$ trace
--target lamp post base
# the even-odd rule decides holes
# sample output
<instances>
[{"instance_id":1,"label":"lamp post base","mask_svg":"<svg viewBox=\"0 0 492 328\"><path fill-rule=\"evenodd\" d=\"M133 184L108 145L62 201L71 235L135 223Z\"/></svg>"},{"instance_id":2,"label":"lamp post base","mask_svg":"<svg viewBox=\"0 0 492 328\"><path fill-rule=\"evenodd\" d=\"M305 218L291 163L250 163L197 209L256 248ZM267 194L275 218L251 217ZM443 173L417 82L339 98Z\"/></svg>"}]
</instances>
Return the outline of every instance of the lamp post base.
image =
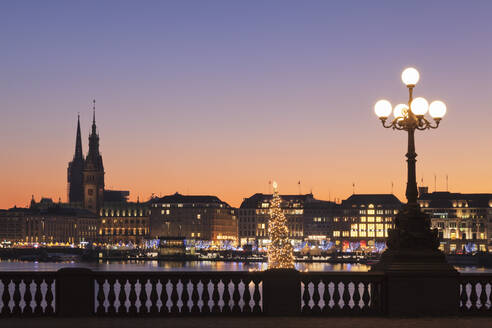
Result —
<instances>
[{"instance_id":1,"label":"lamp post base","mask_svg":"<svg viewBox=\"0 0 492 328\"><path fill-rule=\"evenodd\" d=\"M430 219L416 206L407 206L395 217L396 229L391 231L387 240L388 248L382 255L380 261L372 267L371 271L384 272L387 282L385 291L388 316L419 316L452 315L457 314L459 303L459 287L457 270L447 262L444 254L438 249L439 243L436 230L430 230Z\"/></svg>"}]
</instances>

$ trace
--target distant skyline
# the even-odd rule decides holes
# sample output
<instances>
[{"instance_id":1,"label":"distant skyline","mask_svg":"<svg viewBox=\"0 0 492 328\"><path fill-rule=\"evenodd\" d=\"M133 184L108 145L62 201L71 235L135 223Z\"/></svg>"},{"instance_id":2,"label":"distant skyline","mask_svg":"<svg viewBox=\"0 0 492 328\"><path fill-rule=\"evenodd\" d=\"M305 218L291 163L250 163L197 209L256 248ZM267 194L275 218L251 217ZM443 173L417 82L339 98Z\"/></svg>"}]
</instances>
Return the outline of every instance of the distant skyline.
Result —
<instances>
[{"instance_id":1,"label":"distant skyline","mask_svg":"<svg viewBox=\"0 0 492 328\"><path fill-rule=\"evenodd\" d=\"M444 101L449 109L438 130L416 133L417 179L434 191L434 175L437 175L437 190L445 190L448 174L450 192L492 192L492 141L490 93L492 89L492 1L478 1L358 1L342 2L320 1L246 1L144 1L4 1L0 2L0 38L4 46L0 55L0 209L27 205L32 195L67 200L67 165L74 153L77 115L80 111L84 153L88 151L92 98L97 100L96 117L108 189L130 190L132 200L146 200L152 193L165 195L174 193L215 195L234 206L256 192L269 192L269 180L277 180L281 194L298 194L300 181L302 194L312 191L317 199L348 198L355 186L355 193L390 193L392 181L395 195L404 202L406 175L406 133L382 129L372 107L382 97L395 104L407 101L407 91L400 79L401 70L412 65L422 74L414 95Z\"/></svg>"}]
</instances>

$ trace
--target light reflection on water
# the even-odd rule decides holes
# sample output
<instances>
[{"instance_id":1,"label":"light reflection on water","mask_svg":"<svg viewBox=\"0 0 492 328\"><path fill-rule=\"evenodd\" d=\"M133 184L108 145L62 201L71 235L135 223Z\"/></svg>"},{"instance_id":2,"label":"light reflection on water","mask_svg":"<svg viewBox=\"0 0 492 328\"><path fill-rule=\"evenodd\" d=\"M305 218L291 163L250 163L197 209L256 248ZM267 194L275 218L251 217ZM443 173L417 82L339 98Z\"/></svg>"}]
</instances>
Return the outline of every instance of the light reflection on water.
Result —
<instances>
[{"instance_id":1,"label":"light reflection on water","mask_svg":"<svg viewBox=\"0 0 492 328\"><path fill-rule=\"evenodd\" d=\"M0 260L0 271L55 271L61 268L70 267L79 267L88 268L97 271L245 271L256 270L261 271L267 269L267 264L263 262L253 262L249 263L237 262L209 261L188 261L184 262L174 261L119 261L81 262L36 262L16 261L8 260L4 261ZM337 264L327 263L296 263L296 269L300 271L331 271L338 272L342 271L351 272L365 272L369 270L370 266L364 264L350 263ZM477 273L492 273L492 269L472 267L456 267L460 272Z\"/></svg>"}]
</instances>

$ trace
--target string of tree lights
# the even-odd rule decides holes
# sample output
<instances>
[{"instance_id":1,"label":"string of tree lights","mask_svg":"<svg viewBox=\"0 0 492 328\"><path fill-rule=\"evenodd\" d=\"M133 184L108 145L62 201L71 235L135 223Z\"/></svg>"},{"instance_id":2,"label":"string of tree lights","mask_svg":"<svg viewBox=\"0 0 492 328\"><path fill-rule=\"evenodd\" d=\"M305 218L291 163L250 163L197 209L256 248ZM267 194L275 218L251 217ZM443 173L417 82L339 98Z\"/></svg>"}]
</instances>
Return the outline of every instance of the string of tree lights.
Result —
<instances>
[{"instance_id":1,"label":"string of tree lights","mask_svg":"<svg viewBox=\"0 0 492 328\"><path fill-rule=\"evenodd\" d=\"M294 261L293 248L289 238L289 232L285 215L281 209L281 199L279 195L277 182L273 181L273 196L270 205L270 218L268 226L268 230L271 242L268 248L268 269L279 269L294 268Z\"/></svg>"}]
</instances>

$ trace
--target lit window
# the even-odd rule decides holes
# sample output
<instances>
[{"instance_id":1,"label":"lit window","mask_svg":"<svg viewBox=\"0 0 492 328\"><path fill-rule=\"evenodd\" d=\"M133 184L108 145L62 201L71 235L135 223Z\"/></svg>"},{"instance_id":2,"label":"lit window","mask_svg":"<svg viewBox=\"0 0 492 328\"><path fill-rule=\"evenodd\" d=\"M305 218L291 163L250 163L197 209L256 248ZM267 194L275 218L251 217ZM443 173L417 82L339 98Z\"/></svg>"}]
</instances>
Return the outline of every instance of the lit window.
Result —
<instances>
[{"instance_id":1,"label":"lit window","mask_svg":"<svg viewBox=\"0 0 492 328\"><path fill-rule=\"evenodd\" d=\"M201 219L201 214L197 214L196 218L199 219Z\"/></svg>"}]
</instances>

